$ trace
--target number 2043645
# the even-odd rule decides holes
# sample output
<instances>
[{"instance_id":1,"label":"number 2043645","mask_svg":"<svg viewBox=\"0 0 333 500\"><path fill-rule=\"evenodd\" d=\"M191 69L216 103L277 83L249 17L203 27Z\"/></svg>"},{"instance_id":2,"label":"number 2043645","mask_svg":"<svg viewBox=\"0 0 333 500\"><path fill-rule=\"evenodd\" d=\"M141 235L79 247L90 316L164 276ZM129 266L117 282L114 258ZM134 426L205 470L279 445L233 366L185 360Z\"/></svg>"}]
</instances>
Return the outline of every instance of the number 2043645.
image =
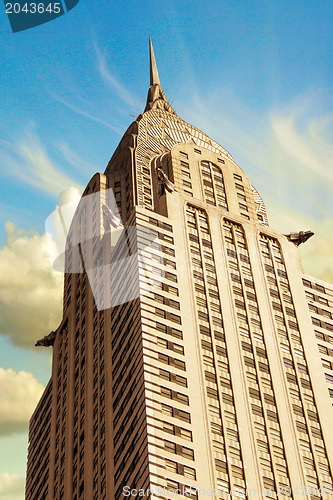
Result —
<instances>
[{"instance_id":1,"label":"number 2043645","mask_svg":"<svg viewBox=\"0 0 333 500\"><path fill-rule=\"evenodd\" d=\"M6 14L16 14L23 13L32 14L53 13L57 14L61 12L61 5L58 1L57 3L50 3L46 4L42 3L26 3L22 5L18 3L6 3Z\"/></svg>"}]
</instances>

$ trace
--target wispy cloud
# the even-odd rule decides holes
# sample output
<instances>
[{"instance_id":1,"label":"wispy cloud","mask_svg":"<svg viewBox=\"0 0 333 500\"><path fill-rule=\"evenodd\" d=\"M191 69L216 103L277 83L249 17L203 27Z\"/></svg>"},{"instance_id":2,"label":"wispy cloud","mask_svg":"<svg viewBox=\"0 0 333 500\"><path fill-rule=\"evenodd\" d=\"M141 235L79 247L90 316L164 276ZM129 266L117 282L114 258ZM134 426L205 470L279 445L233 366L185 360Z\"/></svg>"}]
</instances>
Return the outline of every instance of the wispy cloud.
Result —
<instances>
[{"instance_id":1,"label":"wispy cloud","mask_svg":"<svg viewBox=\"0 0 333 500\"><path fill-rule=\"evenodd\" d=\"M57 101L76 113L117 133L117 135L122 136L124 132L124 127L123 123L117 124L117 119L124 115L134 114L135 115L142 112L142 104L139 99L128 90L126 86L120 79L115 76L115 71L110 70L110 65L107 54L102 52L96 40L92 42L94 58L93 62L96 69L95 77L97 77L95 86L90 88L89 96L81 85L76 85L73 74L67 80L71 80L71 85L65 84L60 90L50 92L50 95ZM100 95L104 96L102 102ZM111 113L114 109L117 113ZM112 121L108 117L113 116Z\"/></svg>"},{"instance_id":2,"label":"wispy cloud","mask_svg":"<svg viewBox=\"0 0 333 500\"><path fill-rule=\"evenodd\" d=\"M284 205L280 204L275 200L268 198L265 202L269 208L270 222L272 227L284 234L294 231L303 230L312 230L315 234L304 244L300 245L299 250L304 272L328 282L333 283L333 217L329 214L319 218L314 215L308 215L299 212L289 205Z\"/></svg>"},{"instance_id":3,"label":"wispy cloud","mask_svg":"<svg viewBox=\"0 0 333 500\"><path fill-rule=\"evenodd\" d=\"M98 171L98 167L93 165L82 158L78 154L69 144L64 141L60 141L57 145L58 150L60 151L67 163L83 174L87 176L91 176L91 174Z\"/></svg>"},{"instance_id":4,"label":"wispy cloud","mask_svg":"<svg viewBox=\"0 0 333 500\"><path fill-rule=\"evenodd\" d=\"M115 132L119 135L122 135L123 131L121 128L113 125L109 122L95 115L96 111L96 105L93 113L87 110L91 107L91 101L87 100L80 99L81 103L85 109L83 109L68 102L68 100L54 93L51 93L51 96L56 100L64 105L73 111L84 117L108 128ZM82 103L83 100L83 104Z\"/></svg>"},{"instance_id":5,"label":"wispy cloud","mask_svg":"<svg viewBox=\"0 0 333 500\"><path fill-rule=\"evenodd\" d=\"M33 124L31 124L22 138L16 142L0 140L0 144L2 148L0 156L2 175L13 178L17 181L31 185L40 189L52 195L57 195L70 186L75 186L81 189L83 188L76 181L65 174L58 165L51 160L45 147L42 143Z\"/></svg>"},{"instance_id":6,"label":"wispy cloud","mask_svg":"<svg viewBox=\"0 0 333 500\"><path fill-rule=\"evenodd\" d=\"M328 143L323 135L328 129L333 115L317 118L309 118L306 114L307 110L305 104L302 109L291 109L278 116L273 116L271 120L272 131L282 150L291 158L296 162L302 165L305 171L312 171L326 180L333 182L333 143ZM325 129L322 128L325 123L326 125Z\"/></svg>"},{"instance_id":7,"label":"wispy cloud","mask_svg":"<svg viewBox=\"0 0 333 500\"><path fill-rule=\"evenodd\" d=\"M116 95L125 103L129 106L134 108L138 108L138 99L131 93L126 89L125 85L120 82L111 72L108 66L107 61L107 56L101 52L97 42L94 42L94 48L97 58L97 68L99 72L102 77L109 85L112 91L115 91Z\"/></svg>"}]
</instances>

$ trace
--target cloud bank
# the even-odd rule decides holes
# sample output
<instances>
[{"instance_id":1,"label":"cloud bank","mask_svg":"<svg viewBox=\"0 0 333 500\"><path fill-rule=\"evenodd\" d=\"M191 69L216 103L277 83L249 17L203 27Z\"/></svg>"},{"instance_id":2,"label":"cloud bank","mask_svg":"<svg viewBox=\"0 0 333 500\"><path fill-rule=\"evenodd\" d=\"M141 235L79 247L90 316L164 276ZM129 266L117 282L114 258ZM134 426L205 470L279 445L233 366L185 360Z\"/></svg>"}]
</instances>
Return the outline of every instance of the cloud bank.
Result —
<instances>
[{"instance_id":1,"label":"cloud bank","mask_svg":"<svg viewBox=\"0 0 333 500\"><path fill-rule=\"evenodd\" d=\"M23 500L24 498L25 483L25 479L15 474L2 473L0 476L0 500Z\"/></svg>"},{"instance_id":2,"label":"cloud bank","mask_svg":"<svg viewBox=\"0 0 333 500\"><path fill-rule=\"evenodd\" d=\"M6 369L0 368L0 436L7 436L16 433L26 432L28 427L28 422L42 394L44 389L43 385L36 380L32 374L24 371L16 372L11 369ZM1 496L1 480L0 482L0 498Z\"/></svg>"},{"instance_id":3,"label":"cloud bank","mask_svg":"<svg viewBox=\"0 0 333 500\"><path fill-rule=\"evenodd\" d=\"M52 267L48 249L46 236L35 233L27 233L12 225L9 221L6 225L6 243L0 251L0 334L9 337L14 344L24 347L33 347L37 340L56 328L59 324L61 319L62 303L63 274L55 271Z\"/></svg>"}]
</instances>

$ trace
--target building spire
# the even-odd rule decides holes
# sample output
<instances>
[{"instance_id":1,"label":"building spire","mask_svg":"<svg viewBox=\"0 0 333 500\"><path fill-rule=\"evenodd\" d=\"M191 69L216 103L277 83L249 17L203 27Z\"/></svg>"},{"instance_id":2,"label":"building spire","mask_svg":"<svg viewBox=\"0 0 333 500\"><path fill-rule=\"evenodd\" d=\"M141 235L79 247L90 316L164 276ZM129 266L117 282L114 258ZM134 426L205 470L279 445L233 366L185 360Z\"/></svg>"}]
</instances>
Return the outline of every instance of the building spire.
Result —
<instances>
[{"instance_id":1,"label":"building spire","mask_svg":"<svg viewBox=\"0 0 333 500\"><path fill-rule=\"evenodd\" d=\"M155 84L160 85L160 83L158 71L152 42L150 35L149 35L150 55L150 86L154 85Z\"/></svg>"},{"instance_id":2,"label":"building spire","mask_svg":"<svg viewBox=\"0 0 333 500\"><path fill-rule=\"evenodd\" d=\"M149 35L150 59L150 87L148 93L147 102L145 110L146 112L154 107L162 108L174 114L176 114L169 104L163 90L161 86L155 57L152 41Z\"/></svg>"}]
</instances>

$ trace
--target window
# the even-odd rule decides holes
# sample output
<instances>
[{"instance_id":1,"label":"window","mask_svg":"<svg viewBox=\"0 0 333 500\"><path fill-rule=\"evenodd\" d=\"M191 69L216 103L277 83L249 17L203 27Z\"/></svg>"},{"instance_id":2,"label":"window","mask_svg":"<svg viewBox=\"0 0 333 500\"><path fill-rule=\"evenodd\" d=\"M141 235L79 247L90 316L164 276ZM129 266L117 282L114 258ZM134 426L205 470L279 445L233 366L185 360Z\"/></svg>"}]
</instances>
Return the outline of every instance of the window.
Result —
<instances>
[{"instance_id":1,"label":"window","mask_svg":"<svg viewBox=\"0 0 333 500\"><path fill-rule=\"evenodd\" d=\"M177 463L173 461L166 459L165 460L165 464L166 470L171 471L169 472L177 473Z\"/></svg>"},{"instance_id":2,"label":"window","mask_svg":"<svg viewBox=\"0 0 333 500\"><path fill-rule=\"evenodd\" d=\"M170 434L174 435L175 433L175 426L172 424L165 422L163 422L163 431L164 431Z\"/></svg>"},{"instance_id":3,"label":"window","mask_svg":"<svg viewBox=\"0 0 333 500\"><path fill-rule=\"evenodd\" d=\"M176 453L176 444L172 442L164 440L164 446L165 450L169 452L170 453Z\"/></svg>"},{"instance_id":4,"label":"window","mask_svg":"<svg viewBox=\"0 0 333 500\"><path fill-rule=\"evenodd\" d=\"M227 203L225 195L224 181L221 169L216 165L210 162L206 161L202 161L200 164L202 177L205 196L205 200L206 202L219 207L227 209Z\"/></svg>"},{"instance_id":5,"label":"window","mask_svg":"<svg viewBox=\"0 0 333 500\"><path fill-rule=\"evenodd\" d=\"M211 425L211 429L213 433L218 435L222 436L222 426L214 422L212 422Z\"/></svg>"},{"instance_id":6,"label":"window","mask_svg":"<svg viewBox=\"0 0 333 500\"><path fill-rule=\"evenodd\" d=\"M318 344L318 346L319 352L324 354L328 355L328 348L320 344Z\"/></svg>"},{"instance_id":7,"label":"window","mask_svg":"<svg viewBox=\"0 0 333 500\"><path fill-rule=\"evenodd\" d=\"M301 364L297 364L297 365L299 372L306 374L308 373L307 368L305 365Z\"/></svg>"},{"instance_id":8,"label":"window","mask_svg":"<svg viewBox=\"0 0 333 500\"><path fill-rule=\"evenodd\" d=\"M172 273L168 272L165 272L165 277L169 280L175 282L177 282L177 276Z\"/></svg>"},{"instance_id":9,"label":"window","mask_svg":"<svg viewBox=\"0 0 333 500\"><path fill-rule=\"evenodd\" d=\"M174 366L179 369L185 371L186 367L185 362L177 359L173 359L173 364L172 362L173 366Z\"/></svg>"},{"instance_id":10,"label":"window","mask_svg":"<svg viewBox=\"0 0 333 500\"><path fill-rule=\"evenodd\" d=\"M244 194L237 192L237 197L238 199L243 201L246 202L246 198Z\"/></svg>"},{"instance_id":11,"label":"window","mask_svg":"<svg viewBox=\"0 0 333 500\"><path fill-rule=\"evenodd\" d=\"M248 211L248 209L247 205L243 204L244 203L239 203L240 210L241 209L247 211Z\"/></svg>"},{"instance_id":12,"label":"window","mask_svg":"<svg viewBox=\"0 0 333 500\"><path fill-rule=\"evenodd\" d=\"M180 428L179 431L180 437L188 441L192 441L192 432L189 430L182 428Z\"/></svg>"},{"instance_id":13,"label":"window","mask_svg":"<svg viewBox=\"0 0 333 500\"><path fill-rule=\"evenodd\" d=\"M167 285L168 289L169 290L165 290L167 291L171 294L178 296L178 289L170 285Z\"/></svg>"},{"instance_id":14,"label":"window","mask_svg":"<svg viewBox=\"0 0 333 500\"><path fill-rule=\"evenodd\" d=\"M155 301L159 302L163 304L164 302L164 297L158 294L154 293L153 296Z\"/></svg>"},{"instance_id":15,"label":"window","mask_svg":"<svg viewBox=\"0 0 333 500\"><path fill-rule=\"evenodd\" d=\"M182 446L181 449L181 455L185 458L189 459L190 460L194 460L194 451L192 449Z\"/></svg>"},{"instance_id":16,"label":"window","mask_svg":"<svg viewBox=\"0 0 333 500\"><path fill-rule=\"evenodd\" d=\"M183 410L179 409L178 408L177 413L178 417L182 420L189 423L191 422L190 413L187 412Z\"/></svg>"},{"instance_id":17,"label":"window","mask_svg":"<svg viewBox=\"0 0 333 500\"><path fill-rule=\"evenodd\" d=\"M169 319L175 323L180 324L181 324L181 317L172 313L168 313L168 319Z\"/></svg>"},{"instance_id":18,"label":"window","mask_svg":"<svg viewBox=\"0 0 333 500\"><path fill-rule=\"evenodd\" d=\"M171 389L165 387L161 387L161 396L171 399L173 399L173 395Z\"/></svg>"},{"instance_id":19,"label":"window","mask_svg":"<svg viewBox=\"0 0 333 500\"><path fill-rule=\"evenodd\" d=\"M167 326L164 324L156 322L156 330L166 333L167 331Z\"/></svg>"},{"instance_id":20,"label":"window","mask_svg":"<svg viewBox=\"0 0 333 500\"><path fill-rule=\"evenodd\" d=\"M168 346L168 341L166 339L160 338L158 336L157 341L157 345L161 346L165 348L169 347Z\"/></svg>"},{"instance_id":21,"label":"window","mask_svg":"<svg viewBox=\"0 0 333 500\"><path fill-rule=\"evenodd\" d=\"M162 403L161 405L161 409L162 413L169 416L173 416L173 407Z\"/></svg>"},{"instance_id":22,"label":"window","mask_svg":"<svg viewBox=\"0 0 333 500\"><path fill-rule=\"evenodd\" d=\"M179 485L180 486L178 482L168 479L166 481L166 488L169 490L175 490L179 489Z\"/></svg>"},{"instance_id":23,"label":"window","mask_svg":"<svg viewBox=\"0 0 333 500\"><path fill-rule=\"evenodd\" d=\"M176 397L175 399L184 404L189 405L189 397L186 395L180 393L176 393Z\"/></svg>"},{"instance_id":24,"label":"window","mask_svg":"<svg viewBox=\"0 0 333 500\"><path fill-rule=\"evenodd\" d=\"M219 453L225 453L225 448L223 444L218 441L214 440L213 439L213 444L214 450L218 452Z\"/></svg>"},{"instance_id":25,"label":"window","mask_svg":"<svg viewBox=\"0 0 333 500\"><path fill-rule=\"evenodd\" d=\"M158 354L158 359L163 362L167 364L169 364L169 356L165 354L161 353Z\"/></svg>"},{"instance_id":26,"label":"window","mask_svg":"<svg viewBox=\"0 0 333 500\"><path fill-rule=\"evenodd\" d=\"M170 381L171 377L171 376L170 372L166 371L167 370L160 369L159 372L159 377L165 380L166 380Z\"/></svg>"},{"instance_id":27,"label":"window","mask_svg":"<svg viewBox=\"0 0 333 500\"><path fill-rule=\"evenodd\" d=\"M189 404L189 398L187 395L177 392L173 391L170 389L165 387L161 387L161 396L166 397L164 398L172 399L188 406ZM183 413L186 414L186 412Z\"/></svg>"},{"instance_id":28,"label":"window","mask_svg":"<svg viewBox=\"0 0 333 500\"><path fill-rule=\"evenodd\" d=\"M172 237L168 235L161 235L163 234L160 235L161 239L162 239L171 243L175 242L174 241Z\"/></svg>"},{"instance_id":29,"label":"window","mask_svg":"<svg viewBox=\"0 0 333 500\"><path fill-rule=\"evenodd\" d=\"M316 300L321 303L326 305L330 305L328 303L328 300L325 298L318 296L316 296Z\"/></svg>"},{"instance_id":30,"label":"window","mask_svg":"<svg viewBox=\"0 0 333 500\"><path fill-rule=\"evenodd\" d=\"M196 480L196 473L195 469L192 468L188 466L184 465L183 467L183 471L184 477L185 477Z\"/></svg>"},{"instance_id":31,"label":"window","mask_svg":"<svg viewBox=\"0 0 333 500\"><path fill-rule=\"evenodd\" d=\"M143 176L142 178L142 182L148 185L152 184L151 183L151 182L150 178L146 177Z\"/></svg>"},{"instance_id":32,"label":"window","mask_svg":"<svg viewBox=\"0 0 333 500\"><path fill-rule=\"evenodd\" d=\"M187 387L187 380L186 378L179 375L171 375L171 380L180 385L183 387Z\"/></svg>"},{"instance_id":33,"label":"window","mask_svg":"<svg viewBox=\"0 0 333 500\"><path fill-rule=\"evenodd\" d=\"M155 309L155 313L157 317L158 316L162 318L165 318L166 316L166 312L163 310L156 307Z\"/></svg>"},{"instance_id":34,"label":"window","mask_svg":"<svg viewBox=\"0 0 333 500\"><path fill-rule=\"evenodd\" d=\"M328 361L324 359L322 359L322 366L329 369L332 369L332 366L331 362Z\"/></svg>"},{"instance_id":35,"label":"window","mask_svg":"<svg viewBox=\"0 0 333 500\"><path fill-rule=\"evenodd\" d=\"M179 302L176 301L172 299L169 299L168 301L168 305L171 307L176 308L174 309L180 310L180 306Z\"/></svg>"},{"instance_id":36,"label":"window","mask_svg":"<svg viewBox=\"0 0 333 500\"><path fill-rule=\"evenodd\" d=\"M179 339L183 339L183 335L181 331L173 327L168 327L167 332L169 334Z\"/></svg>"},{"instance_id":37,"label":"window","mask_svg":"<svg viewBox=\"0 0 333 500\"><path fill-rule=\"evenodd\" d=\"M184 354L184 350L183 346L176 344L170 343L171 347L172 345L172 350L177 353L182 355Z\"/></svg>"}]
</instances>

